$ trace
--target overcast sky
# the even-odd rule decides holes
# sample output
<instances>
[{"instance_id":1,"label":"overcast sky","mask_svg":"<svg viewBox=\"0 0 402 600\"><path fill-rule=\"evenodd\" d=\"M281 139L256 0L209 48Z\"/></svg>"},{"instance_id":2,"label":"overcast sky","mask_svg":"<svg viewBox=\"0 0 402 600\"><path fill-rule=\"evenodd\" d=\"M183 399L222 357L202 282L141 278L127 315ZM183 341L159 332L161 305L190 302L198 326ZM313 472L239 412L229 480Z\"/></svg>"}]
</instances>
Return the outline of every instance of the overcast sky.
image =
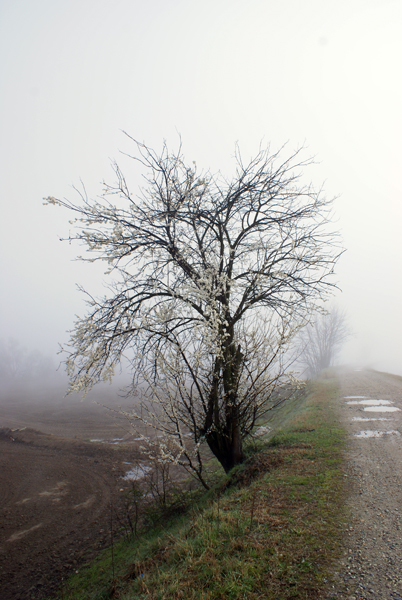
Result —
<instances>
[{"instance_id":1,"label":"overcast sky","mask_svg":"<svg viewBox=\"0 0 402 600\"><path fill-rule=\"evenodd\" d=\"M54 354L74 321L74 315L85 311L82 295L75 288L77 282L93 292L102 292L103 268L72 261L83 250L58 240L69 233L69 214L57 207L41 205L43 196L74 198L73 186L83 181L90 196L100 193L102 180L114 181L110 161L115 158L126 170L131 167L118 152L131 150L121 129L158 150L164 138L174 149L181 133L185 158L213 171L232 172L234 147L237 141L245 158L256 154L261 140L275 150L287 141L290 151L304 144L319 163L305 175L319 185L324 181L327 196L339 196L335 204L337 223L347 249L337 268L340 292L334 301L346 311L355 334L344 353L345 359L402 375L401 263L402 259L401 106L402 0L132 0L0 0L0 117L1 269L0 338L14 337L24 345Z\"/></svg>"}]
</instances>

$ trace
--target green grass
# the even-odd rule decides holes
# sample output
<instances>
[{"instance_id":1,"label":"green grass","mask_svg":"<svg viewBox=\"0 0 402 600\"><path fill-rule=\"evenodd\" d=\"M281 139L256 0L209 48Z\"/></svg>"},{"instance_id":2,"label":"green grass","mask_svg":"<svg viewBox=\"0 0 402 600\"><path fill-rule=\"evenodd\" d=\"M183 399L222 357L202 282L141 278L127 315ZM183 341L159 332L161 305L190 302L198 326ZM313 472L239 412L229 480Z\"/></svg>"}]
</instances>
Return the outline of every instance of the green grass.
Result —
<instances>
[{"instance_id":1,"label":"green grass","mask_svg":"<svg viewBox=\"0 0 402 600\"><path fill-rule=\"evenodd\" d=\"M338 423L333 403L338 393L335 379L313 383L303 400L281 408L270 421L285 424L272 438L249 445L249 460L226 476L211 490L194 502L185 515L177 516L133 541L121 541L114 546L113 558L108 550L96 561L68 581L63 590L63 599L81 600L112 598L144 600L271 599L315 599L326 578L330 566L339 553L343 498L342 457L344 434Z\"/></svg>"}]
</instances>

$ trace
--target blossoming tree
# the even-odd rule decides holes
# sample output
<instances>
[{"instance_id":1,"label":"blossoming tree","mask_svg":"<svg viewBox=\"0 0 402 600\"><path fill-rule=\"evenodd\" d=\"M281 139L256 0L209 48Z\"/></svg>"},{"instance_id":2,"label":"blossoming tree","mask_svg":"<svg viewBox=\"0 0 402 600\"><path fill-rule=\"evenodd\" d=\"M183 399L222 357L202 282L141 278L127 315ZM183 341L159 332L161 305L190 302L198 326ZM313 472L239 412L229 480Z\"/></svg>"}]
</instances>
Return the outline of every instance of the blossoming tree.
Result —
<instances>
[{"instance_id":1,"label":"blossoming tree","mask_svg":"<svg viewBox=\"0 0 402 600\"><path fill-rule=\"evenodd\" d=\"M137 152L134 157L146 170L146 187L133 197L119 167L115 165L116 183L106 187L101 198L93 201L82 195L77 203L50 197L45 202L66 207L76 213L74 238L86 243L91 259L108 261L114 281L108 296L102 299L89 298L89 312L74 325L66 361L73 391L88 389L98 381L109 378L124 355L130 354L133 370L133 386L142 396L142 409L133 412L158 430L162 455L192 470L206 486L200 449L205 442L226 471L243 461L243 441L252 431L258 417L282 396L277 392L288 380L284 360L292 338L334 284L330 276L340 253L336 235L328 228L330 203L312 187L301 183L302 170L310 161L301 161L299 150L285 160L263 149L245 166L236 151L236 174L231 182L219 175L197 174L196 165L186 166L180 150L172 153L165 144L161 154L134 140Z\"/></svg>"}]
</instances>

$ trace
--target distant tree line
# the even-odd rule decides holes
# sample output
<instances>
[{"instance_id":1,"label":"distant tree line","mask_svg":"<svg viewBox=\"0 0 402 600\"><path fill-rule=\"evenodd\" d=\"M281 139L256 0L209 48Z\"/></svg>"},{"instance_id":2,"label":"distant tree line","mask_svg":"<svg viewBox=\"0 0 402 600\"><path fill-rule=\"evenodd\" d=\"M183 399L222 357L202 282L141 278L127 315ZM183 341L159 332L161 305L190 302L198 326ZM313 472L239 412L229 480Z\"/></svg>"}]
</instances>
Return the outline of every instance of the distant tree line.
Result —
<instances>
[{"instance_id":1,"label":"distant tree line","mask_svg":"<svg viewBox=\"0 0 402 600\"><path fill-rule=\"evenodd\" d=\"M14 339L11 338L7 340L0 340L0 378L2 384L13 383L21 381L25 382L30 380L46 378L54 374L56 369L54 364L51 358L43 354L37 349L29 350Z\"/></svg>"}]
</instances>

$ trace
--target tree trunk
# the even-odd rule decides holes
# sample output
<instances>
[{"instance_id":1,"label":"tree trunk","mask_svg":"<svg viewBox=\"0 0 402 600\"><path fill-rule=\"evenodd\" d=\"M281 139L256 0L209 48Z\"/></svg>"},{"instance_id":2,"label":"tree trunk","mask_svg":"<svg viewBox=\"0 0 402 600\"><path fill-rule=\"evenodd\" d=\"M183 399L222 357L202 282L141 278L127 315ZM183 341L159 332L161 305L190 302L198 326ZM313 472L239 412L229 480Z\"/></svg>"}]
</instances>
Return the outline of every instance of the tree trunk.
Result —
<instances>
[{"instance_id":1,"label":"tree trunk","mask_svg":"<svg viewBox=\"0 0 402 600\"><path fill-rule=\"evenodd\" d=\"M235 466L242 463L244 459L242 444L239 409L237 405L237 390L243 356L240 347L236 348L233 339L233 331L231 331L231 338L226 347L224 360L219 362L219 371L222 367L224 402L224 422L221 422L223 415L219 415L219 411L214 410L218 404L217 363L216 361L210 398L209 413L206 420L206 440L210 449L221 464L227 473Z\"/></svg>"},{"instance_id":2,"label":"tree trunk","mask_svg":"<svg viewBox=\"0 0 402 600\"><path fill-rule=\"evenodd\" d=\"M242 463L244 459L240 429L239 425L232 427L231 436L229 432L217 431L213 431L206 435L206 440L210 449L227 473L235 466Z\"/></svg>"},{"instance_id":3,"label":"tree trunk","mask_svg":"<svg viewBox=\"0 0 402 600\"><path fill-rule=\"evenodd\" d=\"M244 459L242 444L241 434L240 429L240 425L237 417L232 423L231 449L231 460L232 466L229 468L232 468L237 465L242 463Z\"/></svg>"}]
</instances>

